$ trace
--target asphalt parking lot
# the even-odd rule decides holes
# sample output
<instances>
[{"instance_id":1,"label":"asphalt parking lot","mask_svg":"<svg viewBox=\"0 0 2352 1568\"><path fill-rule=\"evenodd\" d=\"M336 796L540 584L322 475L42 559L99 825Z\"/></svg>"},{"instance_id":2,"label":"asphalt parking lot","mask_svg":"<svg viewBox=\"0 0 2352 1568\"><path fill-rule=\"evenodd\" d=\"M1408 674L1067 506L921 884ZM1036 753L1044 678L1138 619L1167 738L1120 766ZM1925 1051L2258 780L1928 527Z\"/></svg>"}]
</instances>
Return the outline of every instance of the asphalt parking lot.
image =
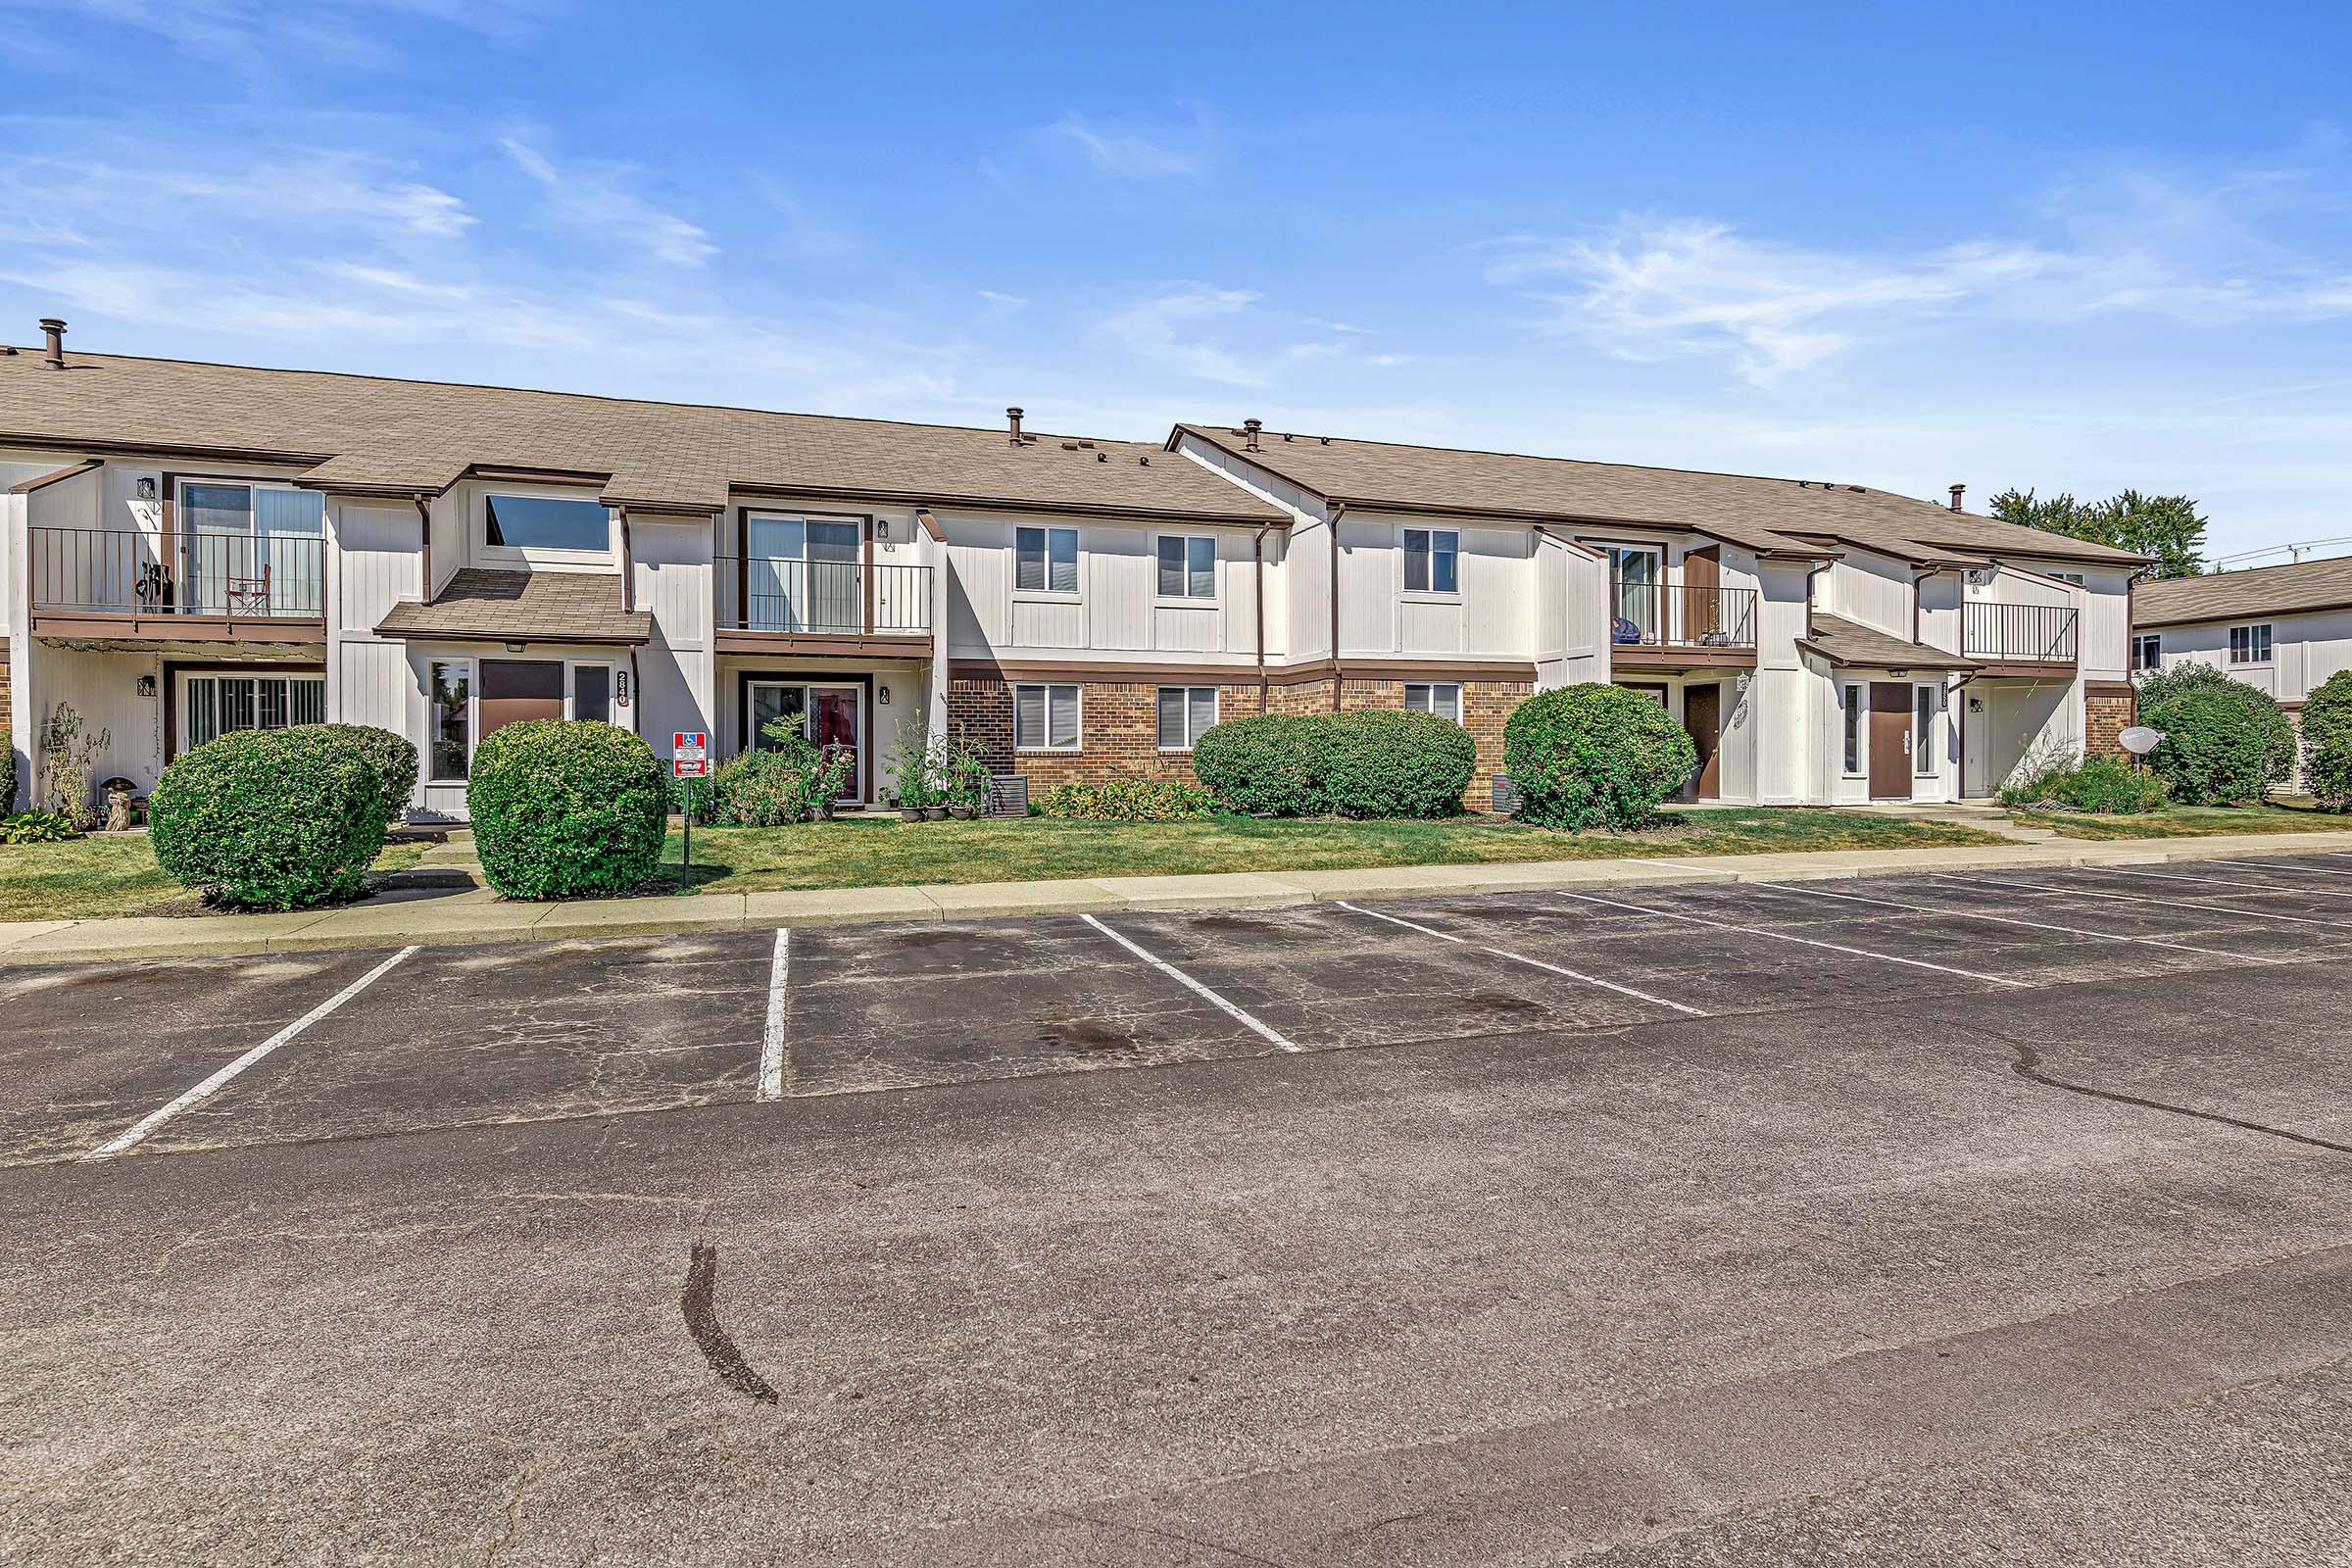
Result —
<instances>
[{"instance_id":1,"label":"asphalt parking lot","mask_svg":"<svg viewBox=\"0 0 2352 1568\"><path fill-rule=\"evenodd\" d=\"M2352 1533L2342 1361L2352 1350L2352 1074L2340 1023L2352 992L2352 857L2276 858L2202 864L1438 899L1393 904L26 968L0 972L0 1216L16 1395L1 1412L0 1552L25 1560L737 1561L1306 1562L1791 1561L2330 1561Z\"/></svg>"}]
</instances>

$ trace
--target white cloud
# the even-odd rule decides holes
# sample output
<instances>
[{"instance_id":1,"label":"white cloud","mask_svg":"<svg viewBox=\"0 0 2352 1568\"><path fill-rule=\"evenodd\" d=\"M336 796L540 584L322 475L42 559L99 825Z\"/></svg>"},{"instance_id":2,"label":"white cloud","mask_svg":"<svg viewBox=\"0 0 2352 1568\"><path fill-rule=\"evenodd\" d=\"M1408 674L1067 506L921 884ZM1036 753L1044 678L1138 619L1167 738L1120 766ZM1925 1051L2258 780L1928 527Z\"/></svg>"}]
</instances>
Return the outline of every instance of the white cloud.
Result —
<instances>
[{"instance_id":1,"label":"white cloud","mask_svg":"<svg viewBox=\"0 0 2352 1568\"><path fill-rule=\"evenodd\" d=\"M1269 378L1263 369L1200 335L1204 323L1233 319L1260 298L1255 292L1187 282L1126 306L1102 321L1102 332L1146 366L1202 380L1240 386L1263 386Z\"/></svg>"},{"instance_id":2,"label":"white cloud","mask_svg":"<svg viewBox=\"0 0 2352 1568\"><path fill-rule=\"evenodd\" d=\"M1205 172L1207 159L1204 151L1177 146L1172 138L1151 136L1135 130L1117 131L1096 128L1073 112L1046 128L1048 134L1073 145L1097 172L1113 177L1142 180L1196 179Z\"/></svg>"},{"instance_id":3,"label":"white cloud","mask_svg":"<svg viewBox=\"0 0 2352 1568\"><path fill-rule=\"evenodd\" d=\"M698 268L718 252L705 228L657 207L625 187L628 170L613 166L582 166L564 171L518 133L501 137L500 145L513 163L542 188L548 213L559 221L639 249L656 262L678 268Z\"/></svg>"}]
</instances>

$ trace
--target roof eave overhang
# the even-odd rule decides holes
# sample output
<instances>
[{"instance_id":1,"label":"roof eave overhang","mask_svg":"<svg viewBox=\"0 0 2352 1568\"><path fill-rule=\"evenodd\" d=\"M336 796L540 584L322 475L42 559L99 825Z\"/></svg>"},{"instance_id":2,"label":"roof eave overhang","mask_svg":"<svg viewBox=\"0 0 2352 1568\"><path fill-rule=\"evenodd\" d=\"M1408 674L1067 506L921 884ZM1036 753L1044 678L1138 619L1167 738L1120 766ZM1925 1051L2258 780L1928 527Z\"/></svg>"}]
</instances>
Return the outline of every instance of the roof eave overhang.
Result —
<instances>
[{"instance_id":1,"label":"roof eave overhang","mask_svg":"<svg viewBox=\"0 0 2352 1568\"><path fill-rule=\"evenodd\" d=\"M1841 657L1814 638L1795 639L1797 647L1822 659L1834 668L1882 668L1890 670L1933 669L1953 672L1980 670L1984 665L1972 661L1955 661L1950 655L1931 650L1921 650L1928 657L1910 660L1870 661Z\"/></svg>"},{"instance_id":2,"label":"roof eave overhang","mask_svg":"<svg viewBox=\"0 0 2352 1568\"><path fill-rule=\"evenodd\" d=\"M617 646L642 646L651 642L650 633L569 630L555 634L538 628L524 633L485 628L448 628L404 626L380 622L374 629L377 636L404 641L434 642L503 643Z\"/></svg>"},{"instance_id":3,"label":"roof eave overhang","mask_svg":"<svg viewBox=\"0 0 2352 1568\"><path fill-rule=\"evenodd\" d=\"M937 491L906 491L800 484L736 482L729 487L737 495L785 497L808 496L834 500L879 502L939 510L1012 512L1028 514L1069 514L1155 521L1181 521L1253 528L1290 526L1292 517L1271 508L1252 513L1234 513L1179 508L1156 508L980 495L944 495Z\"/></svg>"}]
</instances>

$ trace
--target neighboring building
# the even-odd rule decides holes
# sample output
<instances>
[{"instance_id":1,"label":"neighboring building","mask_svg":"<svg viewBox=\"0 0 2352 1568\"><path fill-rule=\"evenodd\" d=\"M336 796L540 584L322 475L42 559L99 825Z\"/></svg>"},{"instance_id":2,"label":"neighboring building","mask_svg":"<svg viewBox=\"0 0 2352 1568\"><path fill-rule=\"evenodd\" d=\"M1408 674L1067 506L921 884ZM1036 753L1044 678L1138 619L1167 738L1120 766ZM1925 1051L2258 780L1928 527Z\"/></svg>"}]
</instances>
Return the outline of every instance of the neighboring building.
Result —
<instances>
[{"instance_id":1,"label":"neighboring building","mask_svg":"<svg viewBox=\"0 0 2352 1568\"><path fill-rule=\"evenodd\" d=\"M2208 664L2274 696L2297 721L2305 699L2331 675L2352 668L2352 559L2339 558L2139 584L2134 602L2133 672L2197 663Z\"/></svg>"},{"instance_id":2,"label":"neighboring building","mask_svg":"<svg viewBox=\"0 0 2352 1568\"><path fill-rule=\"evenodd\" d=\"M2127 581L2141 558L1855 487L1406 447L1185 424L1156 446L997 430L993 431L64 352L60 322L45 349L0 353L0 594L18 752L60 701L108 737L95 771L149 787L172 755L226 729L337 719L394 728L419 744L418 816L462 818L472 748L498 725L536 716L607 717L667 751L672 731L704 731L729 756L779 715L858 756L847 800L884 801L896 726L910 715L963 727L1035 786L1127 771L1189 773L1191 744L1210 723L1245 712L1411 706L1460 718L1478 740L1483 793L1510 708L1539 686L1609 678L1651 692L1690 729L1706 760L1691 792L1722 801L1809 804L1987 793L2029 753L2082 747L2086 714L2125 694Z\"/></svg>"}]
</instances>

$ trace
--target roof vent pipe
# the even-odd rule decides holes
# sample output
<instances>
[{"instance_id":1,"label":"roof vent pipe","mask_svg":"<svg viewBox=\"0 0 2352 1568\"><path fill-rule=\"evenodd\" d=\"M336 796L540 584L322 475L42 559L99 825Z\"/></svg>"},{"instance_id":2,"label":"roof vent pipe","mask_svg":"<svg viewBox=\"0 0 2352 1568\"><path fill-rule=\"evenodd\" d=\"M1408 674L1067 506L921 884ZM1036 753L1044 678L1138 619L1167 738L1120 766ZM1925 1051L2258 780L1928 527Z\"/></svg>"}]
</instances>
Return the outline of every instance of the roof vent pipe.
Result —
<instances>
[{"instance_id":1,"label":"roof vent pipe","mask_svg":"<svg viewBox=\"0 0 2352 1568\"><path fill-rule=\"evenodd\" d=\"M67 322L61 318L45 318L39 323L46 336L45 362L49 368L62 370L65 367L63 345L63 336L67 328Z\"/></svg>"},{"instance_id":2,"label":"roof vent pipe","mask_svg":"<svg viewBox=\"0 0 2352 1568\"><path fill-rule=\"evenodd\" d=\"M1246 437L1246 450L1254 453L1260 451L1259 437L1262 426L1262 420L1252 417L1245 419L1244 426Z\"/></svg>"},{"instance_id":3,"label":"roof vent pipe","mask_svg":"<svg viewBox=\"0 0 2352 1568\"><path fill-rule=\"evenodd\" d=\"M1955 483L1949 486L1949 510L1954 513L1959 513L1963 511L1962 499L1965 488L1964 484Z\"/></svg>"},{"instance_id":4,"label":"roof vent pipe","mask_svg":"<svg viewBox=\"0 0 2352 1568\"><path fill-rule=\"evenodd\" d=\"M1010 445L1019 446L1023 441L1021 423L1024 412L1020 407L1008 407L1005 412L1008 419Z\"/></svg>"}]
</instances>

